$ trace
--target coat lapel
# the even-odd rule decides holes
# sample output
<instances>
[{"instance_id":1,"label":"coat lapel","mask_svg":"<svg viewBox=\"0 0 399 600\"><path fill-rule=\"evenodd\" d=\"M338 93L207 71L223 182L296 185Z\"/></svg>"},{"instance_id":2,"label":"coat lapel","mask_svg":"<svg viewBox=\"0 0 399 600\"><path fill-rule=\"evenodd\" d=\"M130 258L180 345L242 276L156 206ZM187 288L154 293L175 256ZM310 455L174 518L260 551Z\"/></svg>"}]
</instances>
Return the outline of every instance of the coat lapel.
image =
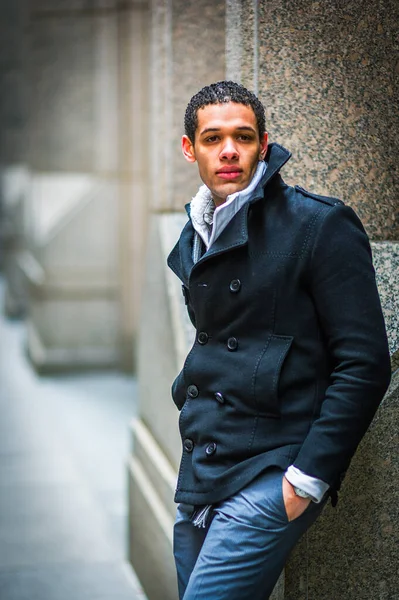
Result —
<instances>
[{"instance_id":1,"label":"coat lapel","mask_svg":"<svg viewBox=\"0 0 399 600\"><path fill-rule=\"evenodd\" d=\"M245 204L229 223L224 230L211 247L200 259L195 266L201 264L214 256L246 244L248 240L248 231L247 222L248 204ZM171 252L167 261L168 265L184 284L188 287L189 278L194 266L192 254L193 250L194 229L190 220L183 229L179 240Z\"/></svg>"},{"instance_id":2,"label":"coat lapel","mask_svg":"<svg viewBox=\"0 0 399 600\"><path fill-rule=\"evenodd\" d=\"M248 230L247 217L249 205L247 202L232 219L212 245L210 249L206 252L196 264L198 265L215 256L228 251L233 248L245 245L248 240Z\"/></svg>"}]
</instances>

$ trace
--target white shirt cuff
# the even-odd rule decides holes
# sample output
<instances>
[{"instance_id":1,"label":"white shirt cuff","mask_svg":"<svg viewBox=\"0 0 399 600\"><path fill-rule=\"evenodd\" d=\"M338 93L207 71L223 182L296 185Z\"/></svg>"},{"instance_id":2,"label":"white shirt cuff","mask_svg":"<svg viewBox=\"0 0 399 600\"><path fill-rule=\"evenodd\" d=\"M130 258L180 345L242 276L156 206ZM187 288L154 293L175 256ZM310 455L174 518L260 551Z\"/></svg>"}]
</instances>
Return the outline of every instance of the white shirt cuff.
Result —
<instances>
[{"instance_id":1,"label":"white shirt cuff","mask_svg":"<svg viewBox=\"0 0 399 600\"><path fill-rule=\"evenodd\" d=\"M320 503L329 488L329 485L320 479L310 476L304 473L299 469L292 465L290 465L285 473L286 479L294 486L305 492L311 496L313 502Z\"/></svg>"}]
</instances>

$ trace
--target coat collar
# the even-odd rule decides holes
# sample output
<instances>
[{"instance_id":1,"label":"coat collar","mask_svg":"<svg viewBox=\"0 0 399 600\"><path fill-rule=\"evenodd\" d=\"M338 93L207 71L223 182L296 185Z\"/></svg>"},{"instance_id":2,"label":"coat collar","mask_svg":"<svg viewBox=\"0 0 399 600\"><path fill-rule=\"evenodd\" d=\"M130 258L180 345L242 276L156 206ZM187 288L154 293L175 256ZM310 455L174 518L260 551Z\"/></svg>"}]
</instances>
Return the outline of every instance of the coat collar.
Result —
<instances>
[{"instance_id":1,"label":"coat collar","mask_svg":"<svg viewBox=\"0 0 399 600\"><path fill-rule=\"evenodd\" d=\"M260 193L254 195L250 202L244 205L238 212L211 247L195 265L196 266L201 264L215 255L246 244L248 240L248 234L247 217L249 205L263 197L263 188ZM194 231L190 216L190 202L185 207L189 220L183 229L179 240L170 254L167 261L168 265L187 287L189 278L194 265L192 254ZM269 144L267 155L265 159L268 164L264 179L264 187L269 183L291 156L290 152L282 146L276 143Z\"/></svg>"}]
</instances>

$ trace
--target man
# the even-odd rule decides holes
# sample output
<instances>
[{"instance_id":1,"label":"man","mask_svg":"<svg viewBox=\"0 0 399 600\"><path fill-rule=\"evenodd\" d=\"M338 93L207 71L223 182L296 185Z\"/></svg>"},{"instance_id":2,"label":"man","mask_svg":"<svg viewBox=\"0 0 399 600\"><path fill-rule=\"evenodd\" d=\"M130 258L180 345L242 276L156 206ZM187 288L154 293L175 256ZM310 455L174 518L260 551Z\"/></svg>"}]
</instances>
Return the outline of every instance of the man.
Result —
<instances>
[{"instance_id":1,"label":"man","mask_svg":"<svg viewBox=\"0 0 399 600\"><path fill-rule=\"evenodd\" d=\"M182 150L187 162L197 162L203 186L186 208L190 218L167 262L182 282L188 312L196 331L196 339L182 369L172 386L172 396L181 413L179 423L183 447L175 500L179 503L174 534L174 546L180 600L264 600L269 597L292 547L320 513L329 495L334 501L348 465L390 382L390 365L386 334L374 275L368 238L354 211L336 199L319 196L284 183L279 172L291 154L276 143L268 145L263 104L250 92L234 82L219 82L206 87L192 98L186 110Z\"/></svg>"}]
</instances>

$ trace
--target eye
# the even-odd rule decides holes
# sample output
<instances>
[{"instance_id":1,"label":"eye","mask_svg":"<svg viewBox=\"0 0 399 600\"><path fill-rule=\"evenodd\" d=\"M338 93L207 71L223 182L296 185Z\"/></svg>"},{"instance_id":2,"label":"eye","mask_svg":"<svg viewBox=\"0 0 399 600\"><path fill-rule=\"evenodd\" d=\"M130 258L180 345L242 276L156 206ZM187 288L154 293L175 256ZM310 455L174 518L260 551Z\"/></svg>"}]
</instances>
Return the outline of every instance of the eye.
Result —
<instances>
[{"instance_id":1,"label":"eye","mask_svg":"<svg viewBox=\"0 0 399 600\"><path fill-rule=\"evenodd\" d=\"M205 137L205 142L210 143L212 143L218 140L219 138L218 136L214 135L215 136L210 136L206 138Z\"/></svg>"},{"instance_id":2,"label":"eye","mask_svg":"<svg viewBox=\"0 0 399 600\"><path fill-rule=\"evenodd\" d=\"M253 138L249 135L245 134L240 134L237 138L238 140L246 142L247 141L251 141L252 139Z\"/></svg>"}]
</instances>

